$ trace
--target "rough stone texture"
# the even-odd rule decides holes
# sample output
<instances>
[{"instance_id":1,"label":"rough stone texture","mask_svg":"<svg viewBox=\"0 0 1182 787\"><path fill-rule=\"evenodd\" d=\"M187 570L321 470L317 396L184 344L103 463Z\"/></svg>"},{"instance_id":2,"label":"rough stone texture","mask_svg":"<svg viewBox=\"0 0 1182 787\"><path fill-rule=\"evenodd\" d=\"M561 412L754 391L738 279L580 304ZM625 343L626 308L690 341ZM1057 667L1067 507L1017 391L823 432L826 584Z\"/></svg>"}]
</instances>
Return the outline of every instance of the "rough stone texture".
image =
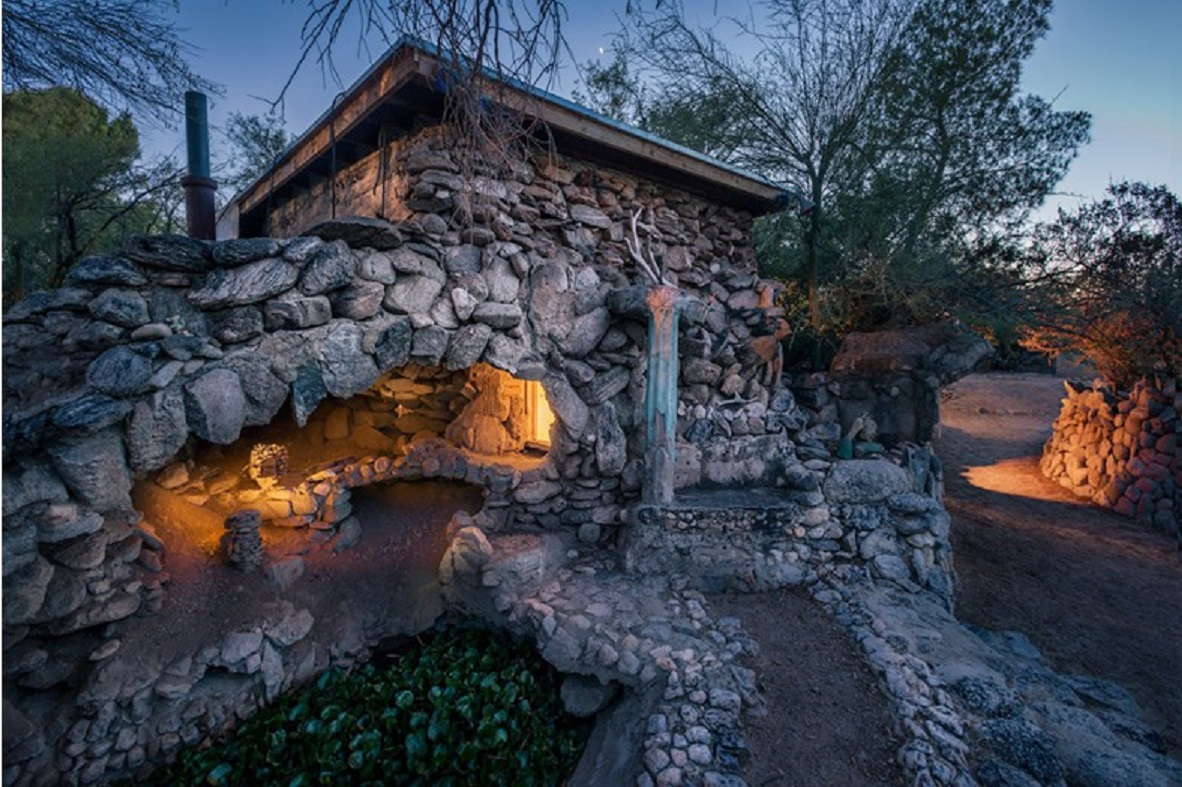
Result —
<instances>
[{"instance_id":1,"label":"rough stone texture","mask_svg":"<svg viewBox=\"0 0 1182 787\"><path fill-rule=\"evenodd\" d=\"M1116 392L1098 385L1090 387L1065 381L1066 396L1039 464L1043 474L1083 498L1182 537L1182 461L1179 457L1179 432L1182 428L1182 399L1177 380L1138 382L1130 392Z\"/></svg>"},{"instance_id":2,"label":"rough stone texture","mask_svg":"<svg viewBox=\"0 0 1182 787\"><path fill-rule=\"evenodd\" d=\"M237 440L245 421L246 401L238 375L228 369L215 369L203 375L184 387L186 420L193 433L202 439L217 444L227 445Z\"/></svg>"},{"instance_id":3,"label":"rough stone texture","mask_svg":"<svg viewBox=\"0 0 1182 787\"><path fill-rule=\"evenodd\" d=\"M299 277L298 289L303 294L309 296L317 295L340 289L351 283L356 275L356 261L348 246L342 241L335 241L321 247L314 252Z\"/></svg>"},{"instance_id":4,"label":"rough stone texture","mask_svg":"<svg viewBox=\"0 0 1182 787\"><path fill-rule=\"evenodd\" d=\"M86 372L87 382L97 390L114 397L124 397L137 394L146 390L152 375L152 363L147 357L126 346L119 346L106 351L92 362Z\"/></svg>"},{"instance_id":5,"label":"rough stone texture","mask_svg":"<svg viewBox=\"0 0 1182 787\"><path fill-rule=\"evenodd\" d=\"M210 273L203 287L189 293L189 300L196 306L203 309L216 309L258 303L289 290L296 282L299 272L296 267L279 258L261 260L238 267L218 269Z\"/></svg>"},{"instance_id":6,"label":"rough stone texture","mask_svg":"<svg viewBox=\"0 0 1182 787\"><path fill-rule=\"evenodd\" d=\"M341 241L354 248L370 248L381 251L396 248L402 244L402 236L394 225L381 219L362 216L347 216L321 223L309 229L306 234L319 237L326 241Z\"/></svg>"},{"instance_id":7,"label":"rough stone texture","mask_svg":"<svg viewBox=\"0 0 1182 787\"><path fill-rule=\"evenodd\" d=\"M48 452L58 473L73 496L84 504L102 512L130 509L130 496L131 480L124 459L123 439L115 429L108 429L86 437L63 440L50 446Z\"/></svg>"},{"instance_id":8,"label":"rough stone texture","mask_svg":"<svg viewBox=\"0 0 1182 787\"><path fill-rule=\"evenodd\" d=\"M128 453L131 467L135 470L156 470L167 464L183 446L189 434L183 393L178 386L172 386L149 399L140 401L136 404L127 428Z\"/></svg>"}]
</instances>

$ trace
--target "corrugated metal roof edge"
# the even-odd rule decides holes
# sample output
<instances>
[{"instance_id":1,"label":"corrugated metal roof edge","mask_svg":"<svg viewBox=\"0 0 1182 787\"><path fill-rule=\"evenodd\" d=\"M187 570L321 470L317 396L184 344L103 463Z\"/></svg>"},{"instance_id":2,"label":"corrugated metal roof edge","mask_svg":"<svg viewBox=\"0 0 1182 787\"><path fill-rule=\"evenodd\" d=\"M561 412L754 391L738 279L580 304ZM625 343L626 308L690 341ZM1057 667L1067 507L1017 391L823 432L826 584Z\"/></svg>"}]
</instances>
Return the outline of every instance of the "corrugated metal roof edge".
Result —
<instances>
[{"instance_id":1,"label":"corrugated metal roof edge","mask_svg":"<svg viewBox=\"0 0 1182 787\"><path fill-rule=\"evenodd\" d=\"M778 195L774 203L783 210L797 204L803 214L812 209L812 202L796 191L756 174L680 144L622 122L577 103L512 77L499 75L487 66L482 66L483 77L505 84L514 89L581 115L618 131L659 146L676 153L716 167L776 190ZM413 35L404 34L358 78L347 88L339 93L337 98L351 95L403 49L416 49L438 60L443 58L438 47ZM320 126L328 121L336 110L337 99L274 159L272 166L234 196L227 205L227 209L263 181L280 161L300 146ZM435 89L446 88L441 85L434 85Z\"/></svg>"}]
</instances>

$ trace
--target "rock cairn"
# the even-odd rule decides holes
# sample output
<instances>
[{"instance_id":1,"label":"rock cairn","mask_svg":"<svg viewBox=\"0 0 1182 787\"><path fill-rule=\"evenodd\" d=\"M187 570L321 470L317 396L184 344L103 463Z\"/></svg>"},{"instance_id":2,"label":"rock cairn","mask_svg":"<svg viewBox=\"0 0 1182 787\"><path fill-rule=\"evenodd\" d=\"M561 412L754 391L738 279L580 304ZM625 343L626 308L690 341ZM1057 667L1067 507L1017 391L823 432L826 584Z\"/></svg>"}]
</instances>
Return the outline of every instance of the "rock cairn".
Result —
<instances>
[{"instance_id":1,"label":"rock cairn","mask_svg":"<svg viewBox=\"0 0 1182 787\"><path fill-rule=\"evenodd\" d=\"M1182 511L1182 464L1179 460L1179 432L1182 428L1182 396L1176 379L1164 381L1139 380L1130 392L1121 393L1104 386L1065 382L1066 395L1039 464L1043 474L1076 494L1128 517L1136 517L1169 533L1178 534Z\"/></svg>"},{"instance_id":2,"label":"rock cairn","mask_svg":"<svg viewBox=\"0 0 1182 787\"><path fill-rule=\"evenodd\" d=\"M261 519L259 511L251 509L237 512L226 519L224 526L228 532L221 539L222 548L230 564L237 569L248 573L256 570L261 566L264 554L260 530Z\"/></svg>"}]
</instances>

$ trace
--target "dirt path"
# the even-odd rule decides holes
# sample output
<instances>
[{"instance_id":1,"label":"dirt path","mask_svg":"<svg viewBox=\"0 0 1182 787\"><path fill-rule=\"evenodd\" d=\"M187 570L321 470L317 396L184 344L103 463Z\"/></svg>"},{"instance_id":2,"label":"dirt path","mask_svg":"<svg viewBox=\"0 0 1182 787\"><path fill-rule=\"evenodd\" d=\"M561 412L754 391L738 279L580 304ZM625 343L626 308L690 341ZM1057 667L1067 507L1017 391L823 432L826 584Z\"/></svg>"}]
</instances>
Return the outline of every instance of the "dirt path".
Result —
<instances>
[{"instance_id":1,"label":"dirt path","mask_svg":"<svg viewBox=\"0 0 1182 787\"><path fill-rule=\"evenodd\" d=\"M952 538L958 581L956 614L961 621L993 629L1017 629L1027 634L1060 672L1089 674L1113 680L1130 690L1142 706L1146 719L1166 737L1171 757L1182 757L1182 555L1174 539L1087 503L1040 475L1037 462L1064 393L1061 381L1042 374L997 374L970 375L947 390L951 396L942 407L942 432L935 445L946 467L946 504L953 518Z\"/></svg>"},{"instance_id":2,"label":"dirt path","mask_svg":"<svg viewBox=\"0 0 1182 787\"><path fill-rule=\"evenodd\" d=\"M794 785L858 785L862 787L889 787L906 784L895 758L900 743L890 735L892 722L885 699L855 642L820 606L806 597L786 590L760 594L715 596L708 599L714 617L738 616L745 631L759 644L759 654L745 662L754 672L768 715L744 720L744 735L751 754L742 775L751 787L790 787Z\"/></svg>"}]
</instances>

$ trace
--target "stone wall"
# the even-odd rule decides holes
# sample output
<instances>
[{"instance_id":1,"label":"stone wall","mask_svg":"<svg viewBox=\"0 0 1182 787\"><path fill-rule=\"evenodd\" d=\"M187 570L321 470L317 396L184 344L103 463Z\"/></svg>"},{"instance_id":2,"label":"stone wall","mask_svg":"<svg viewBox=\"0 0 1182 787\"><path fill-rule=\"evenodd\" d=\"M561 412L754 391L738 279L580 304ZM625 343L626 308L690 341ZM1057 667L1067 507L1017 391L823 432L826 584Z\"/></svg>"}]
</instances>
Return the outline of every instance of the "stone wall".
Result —
<instances>
[{"instance_id":1,"label":"stone wall","mask_svg":"<svg viewBox=\"0 0 1182 787\"><path fill-rule=\"evenodd\" d=\"M953 575L949 537L950 519L941 502L942 485L940 464L928 448L908 446L891 457L852 460L820 459L794 460L779 476L776 490L703 490L679 495L673 506L637 508L627 533L626 562L635 571L683 574L705 592L753 592L811 584L841 565L863 567L870 575L912 591L929 590L952 607Z\"/></svg>"},{"instance_id":2,"label":"stone wall","mask_svg":"<svg viewBox=\"0 0 1182 787\"><path fill-rule=\"evenodd\" d=\"M1179 433L1182 429L1182 399L1176 379L1163 382L1142 380L1129 392L1116 392L1104 386L1065 382L1066 395L1051 436L1044 448L1040 466L1043 474L1078 495L1129 517L1136 517L1170 533L1178 533L1182 515L1182 464L1178 457Z\"/></svg>"},{"instance_id":3,"label":"stone wall","mask_svg":"<svg viewBox=\"0 0 1182 787\"><path fill-rule=\"evenodd\" d=\"M441 132L426 131L401 143L387 188L403 208L398 226L374 219L329 221L304 237L203 242L174 237L137 239L116 256L87 258L69 274L65 288L33 295L4 313L3 565L5 701L41 703L43 688L68 686L83 692L104 673L90 657L117 637L119 621L160 609L168 551L132 504L133 486L203 444L226 445L290 412L295 425L350 440L385 417L382 407L344 405L398 369L443 378L482 363L541 384L557 418L547 459L527 472L480 468L439 440L407 454L399 477L461 477L487 486L491 514L498 523L566 530L586 543L611 543L623 523L621 513L640 495L646 327L636 314L610 308L610 295L640 283L624 242L631 216L644 209L643 237L671 279L702 306L687 330L686 355L712 364L705 374L682 380L683 433L697 420L734 420L734 397L742 395L742 428L753 429L772 398L743 349L747 338L763 329L747 213L626 174L559 158L525 162L505 173L461 173ZM138 719L140 693L154 689L136 684L135 692L103 708L117 715L72 740L59 728L5 760L6 777L52 772L96 779L129 763L108 732ZM344 521L319 502L303 516ZM430 417L444 410L419 397ZM712 467L733 460L722 452ZM186 737L205 731L187 724Z\"/></svg>"}]
</instances>

